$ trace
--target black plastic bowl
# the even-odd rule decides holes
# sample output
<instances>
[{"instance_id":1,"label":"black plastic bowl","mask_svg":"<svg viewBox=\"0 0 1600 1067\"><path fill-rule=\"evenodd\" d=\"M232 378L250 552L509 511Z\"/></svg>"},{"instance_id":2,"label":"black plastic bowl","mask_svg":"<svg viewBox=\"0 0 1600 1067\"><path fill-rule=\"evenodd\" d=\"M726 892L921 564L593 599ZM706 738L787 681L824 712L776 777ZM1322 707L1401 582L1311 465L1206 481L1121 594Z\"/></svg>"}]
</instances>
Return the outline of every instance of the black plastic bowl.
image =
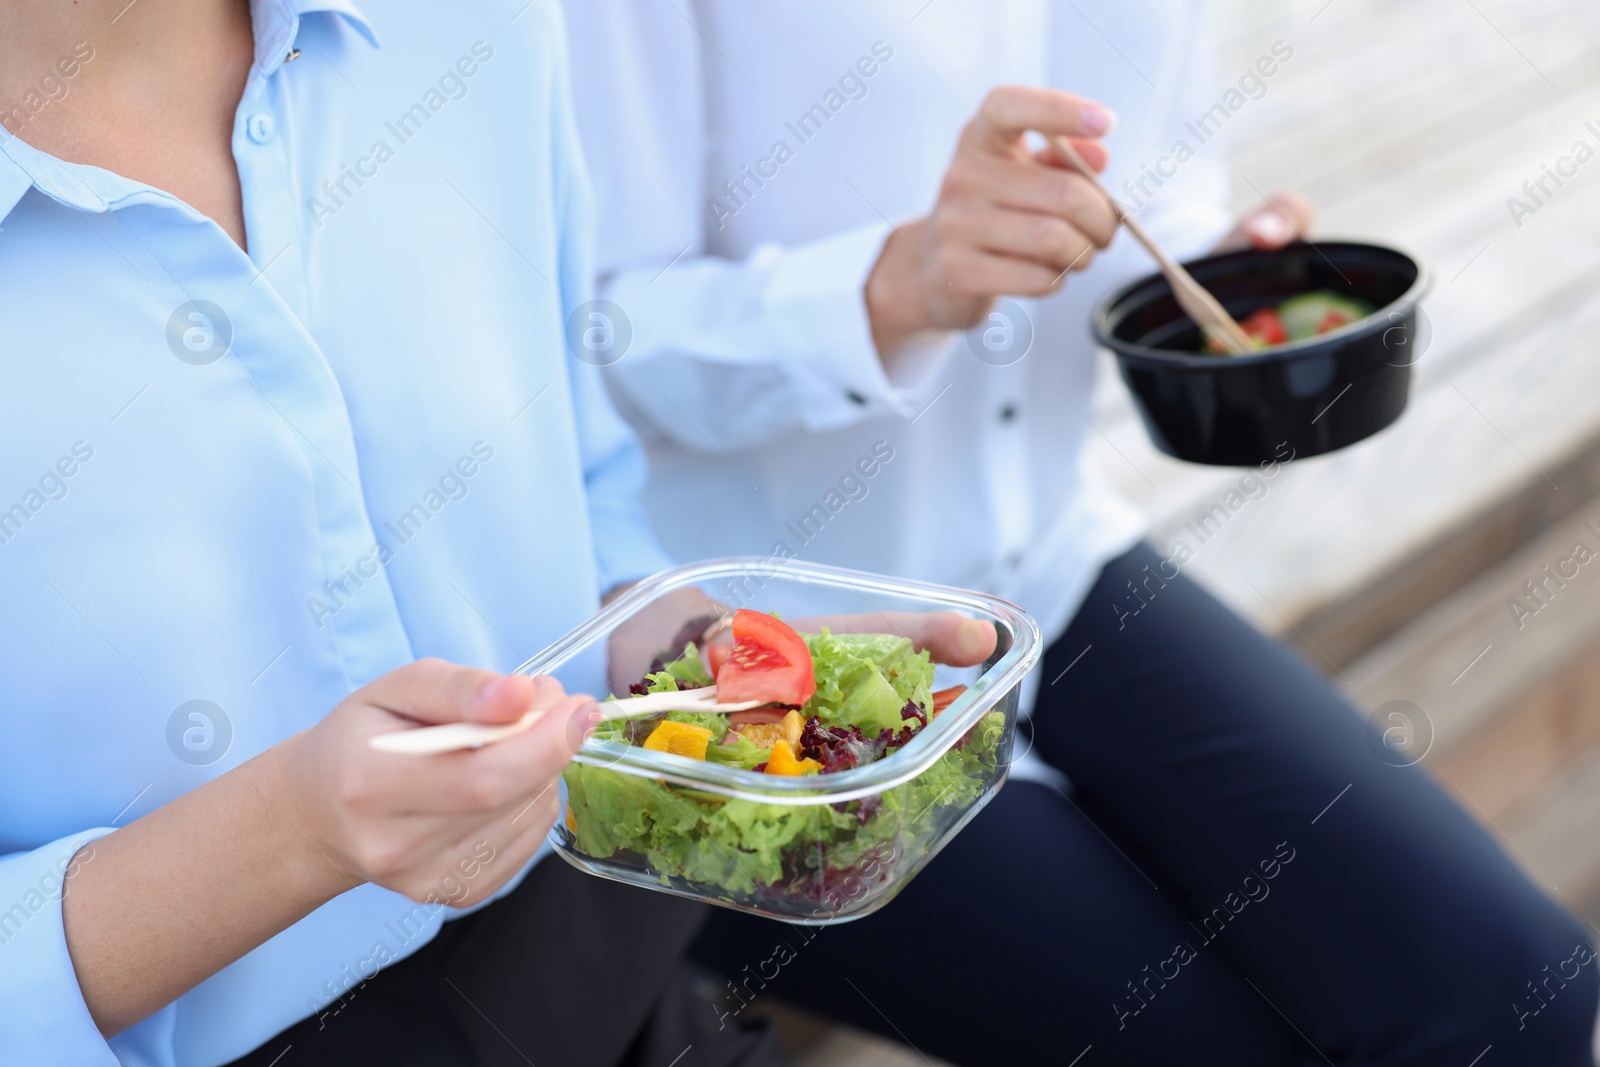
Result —
<instances>
[{"instance_id":1,"label":"black plastic bowl","mask_svg":"<svg viewBox=\"0 0 1600 1067\"><path fill-rule=\"evenodd\" d=\"M1239 320L1300 293L1323 290L1358 298L1378 309L1370 316L1326 334L1255 354L1232 356L1202 355L1200 331L1178 307L1167 282L1159 273L1137 281L1103 300L1091 321L1095 341L1113 351L1152 440L1161 451L1186 461L1218 465L1245 465L1330 452L1361 440L1394 423L1407 403L1412 367L1427 344L1426 329L1419 330L1417 303L1431 283L1427 271L1416 259L1396 250L1370 244L1333 242L1313 244L1297 243L1272 252L1242 251L1206 257L1185 266Z\"/></svg>"}]
</instances>

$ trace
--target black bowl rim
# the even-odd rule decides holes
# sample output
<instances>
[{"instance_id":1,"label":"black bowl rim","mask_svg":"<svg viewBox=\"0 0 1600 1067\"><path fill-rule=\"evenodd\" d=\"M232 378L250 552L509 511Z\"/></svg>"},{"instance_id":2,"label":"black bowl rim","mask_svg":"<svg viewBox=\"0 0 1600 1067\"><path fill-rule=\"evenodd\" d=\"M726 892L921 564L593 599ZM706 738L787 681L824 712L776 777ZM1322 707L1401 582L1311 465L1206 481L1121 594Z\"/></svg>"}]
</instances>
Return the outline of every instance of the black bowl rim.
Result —
<instances>
[{"instance_id":1,"label":"black bowl rim","mask_svg":"<svg viewBox=\"0 0 1600 1067\"><path fill-rule=\"evenodd\" d=\"M1433 273L1425 259L1408 249L1365 241L1334 238L1311 241L1298 241L1284 248L1302 245L1313 249L1354 248L1379 251L1404 257L1416 268L1417 275L1412 285L1399 297L1363 318L1328 333L1278 346L1256 353L1227 356L1183 353L1140 345L1112 338L1109 326L1111 309L1135 291L1157 280L1166 285L1166 278L1157 270L1128 283L1101 300L1091 319L1092 333L1097 344L1112 351L1118 359L1139 360L1179 367L1220 369L1224 367L1260 366L1336 349L1358 334L1366 331L1397 312L1404 314L1418 307L1433 285ZM1238 249L1220 253L1212 253L1185 262L1184 266L1230 255L1273 254L1253 249Z\"/></svg>"}]
</instances>

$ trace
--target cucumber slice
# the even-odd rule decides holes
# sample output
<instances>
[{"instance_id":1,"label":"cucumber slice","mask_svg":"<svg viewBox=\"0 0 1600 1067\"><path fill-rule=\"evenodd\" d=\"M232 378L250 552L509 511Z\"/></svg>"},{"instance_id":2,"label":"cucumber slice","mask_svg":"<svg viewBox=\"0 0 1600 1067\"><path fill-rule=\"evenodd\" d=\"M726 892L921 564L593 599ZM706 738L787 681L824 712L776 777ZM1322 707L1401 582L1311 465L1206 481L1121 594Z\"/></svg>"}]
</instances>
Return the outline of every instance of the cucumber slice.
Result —
<instances>
[{"instance_id":1,"label":"cucumber slice","mask_svg":"<svg viewBox=\"0 0 1600 1067\"><path fill-rule=\"evenodd\" d=\"M1328 314L1335 313L1353 322L1371 314L1373 308L1361 300L1344 297L1330 291L1317 291L1296 296L1284 301L1278 308L1278 313L1291 340L1296 341L1317 335L1318 329Z\"/></svg>"}]
</instances>

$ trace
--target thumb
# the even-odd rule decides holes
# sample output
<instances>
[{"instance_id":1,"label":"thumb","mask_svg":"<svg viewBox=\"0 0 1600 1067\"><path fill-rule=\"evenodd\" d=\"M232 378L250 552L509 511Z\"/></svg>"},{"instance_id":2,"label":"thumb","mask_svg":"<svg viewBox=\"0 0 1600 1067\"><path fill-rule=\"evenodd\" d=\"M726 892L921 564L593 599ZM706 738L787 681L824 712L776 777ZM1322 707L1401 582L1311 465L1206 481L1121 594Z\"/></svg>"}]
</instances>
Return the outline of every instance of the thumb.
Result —
<instances>
[{"instance_id":1,"label":"thumb","mask_svg":"<svg viewBox=\"0 0 1600 1067\"><path fill-rule=\"evenodd\" d=\"M823 616L792 620L792 625L803 632L815 632L826 626L834 633L876 633L897 634L910 640L915 648L927 651L935 662L955 666L972 666L983 662L993 653L999 637L993 624L979 619L968 618L950 611L928 612L904 612L888 611L866 614Z\"/></svg>"},{"instance_id":2,"label":"thumb","mask_svg":"<svg viewBox=\"0 0 1600 1067\"><path fill-rule=\"evenodd\" d=\"M1069 138L1071 145L1078 153L1081 159L1099 174L1103 174L1109 164L1110 154L1103 141L1097 139ZM1047 143L1034 153L1034 157L1039 163L1067 170L1070 165L1057 151L1051 143Z\"/></svg>"},{"instance_id":3,"label":"thumb","mask_svg":"<svg viewBox=\"0 0 1600 1067\"><path fill-rule=\"evenodd\" d=\"M547 709L566 695L560 683L550 676L503 675L487 670L465 667L436 659L424 659L387 673L364 688L362 695L367 703L424 724L456 722L509 723L533 708Z\"/></svg>"},{"instance_id":4,"label":"thumb","mask_svg":"<svg viewBox=\"0 0 1600 1067\"><path fill-rule=\"evenodd\" d=\"M556 679L547 675L531 678L516 673L492 678L475 693L463 716L468 720L486 723L508 723L520 718L532 708L546 710L565 696L564 689Z\"/></svg>"}]
</instances>

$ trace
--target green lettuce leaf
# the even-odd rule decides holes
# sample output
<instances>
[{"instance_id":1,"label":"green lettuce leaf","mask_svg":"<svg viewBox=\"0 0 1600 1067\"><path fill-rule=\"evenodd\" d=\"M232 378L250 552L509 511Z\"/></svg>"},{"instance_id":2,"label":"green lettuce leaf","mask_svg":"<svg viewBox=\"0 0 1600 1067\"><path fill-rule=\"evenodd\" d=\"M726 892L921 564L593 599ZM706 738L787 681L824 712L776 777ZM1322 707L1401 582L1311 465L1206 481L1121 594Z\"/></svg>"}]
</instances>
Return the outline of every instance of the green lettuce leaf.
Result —
<instances>
[{"instance_id":1,"label":"green lettuce leaf","mask_svg":"<svg viewBox=\"0 0 1600 1067\"><path fill-rule=\"evenodd\" d=\"M949 822L977 800L996 778L998 749L1004 736L1005 716L996 710L978 721L961 748L952 748L919 777L881 793L864 824L858 816L862 802L849 802L841 812L831 805L785 805L724 798L601 767L572 763L563 772L576 823L575 844L580 852L600 860L628 852L641 857L658 874L718 888L736 899L816 872L849 870L886 850L908 859L920 856Z\"/></svg>"},{"instance_id":2,"label":"green lettuce leaf","mask_svg":"<svg viewBox=\"0 0 1600 1067\"><path fill-rule=\"evenodd\" d=\"M713 762L739 766L750 771L768 760L770 751L760 747L741 734L735 734L733 742L728 744L714 743L708 748L707 759Z\"/></svg>"},{"instance_id":3,"label":"green lettuce leaf","mask_svg":"<svg viewBox=\"0 0 1600 1067\"><path fill-rule=\"evenodd\" d=\"M896 635L874 634L833 634L826 628L818 635L805 635L813 660L818 689L802 713L820 717L826 725L857 726L870 738L883 729L898 730L905 724L900 713L907 701L914 701L925 711L930 710L934 668L926 652L916 652L908 639Z\"/></svg>"},{"instance_id":4,"label":"green lettuce leaf","mask_svg":"<svg viewBox=\"0 0 1600 1067\"><path fill-rule=\"evenodd\" d=\"M784 885L784 894L809 892L801 882L837 880L839 873L892 856L918 857L957 813L974 803L997 777L997 751L1004 738L1004 714L994 711L979 721L960 748L952 748L918 777L875 797L839 805L786 805L727 798L604 767L573 762L563 771L575 823L575 847L598 860L624 854L640 858L665 881L670 876L717 889L736 899ZM833 635L808 635L819 689L803 711L831 725L855 725L871 738L881 729L899 730L904 724L899 712L909 700L931 709L932 663L904 638L893 635ZM662 717L707 727L714 733L707 760L751 769L767 758L767 751L737 735L726 745L727 716L677 711L642 720L602 722L596 735L641 743ZM692 648L684 657L648 680L652 692L674 691L680 678L697 684L698 656Z\"/></svg>"}]
</instances>

